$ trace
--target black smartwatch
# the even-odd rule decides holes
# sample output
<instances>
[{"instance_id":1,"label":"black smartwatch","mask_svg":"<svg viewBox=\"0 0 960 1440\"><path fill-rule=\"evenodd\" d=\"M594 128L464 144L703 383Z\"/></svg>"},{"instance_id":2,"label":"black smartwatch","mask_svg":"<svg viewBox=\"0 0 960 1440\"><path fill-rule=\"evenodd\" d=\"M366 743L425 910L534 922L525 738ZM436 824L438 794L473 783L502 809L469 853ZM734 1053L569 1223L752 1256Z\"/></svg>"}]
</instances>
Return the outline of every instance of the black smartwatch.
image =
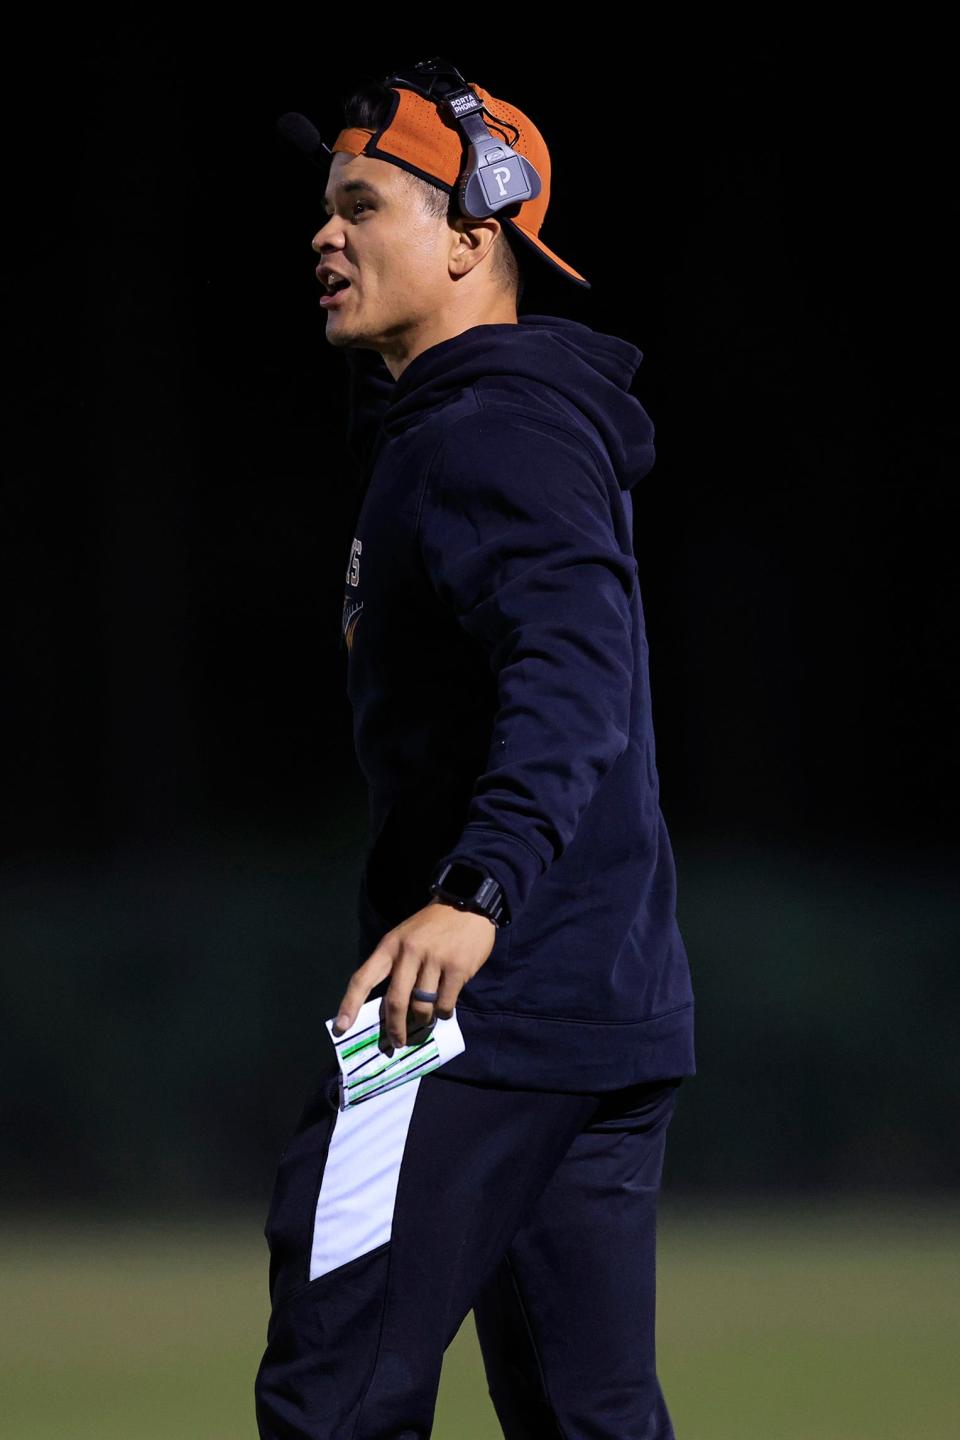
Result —
<instances>
[{"instance_id":1,"label":"black smartwatch","mask_svg":"<svg viewBox=\"0 0 960 1440\"><path fill-rule=\"evenodd\" d=\"M465 862L453 860L442 865L430 885L431 893L462 910L467 910L484 915L499 928L508 925L510 921L501 885L481 868Z\"/></svg>"}]
</instances>

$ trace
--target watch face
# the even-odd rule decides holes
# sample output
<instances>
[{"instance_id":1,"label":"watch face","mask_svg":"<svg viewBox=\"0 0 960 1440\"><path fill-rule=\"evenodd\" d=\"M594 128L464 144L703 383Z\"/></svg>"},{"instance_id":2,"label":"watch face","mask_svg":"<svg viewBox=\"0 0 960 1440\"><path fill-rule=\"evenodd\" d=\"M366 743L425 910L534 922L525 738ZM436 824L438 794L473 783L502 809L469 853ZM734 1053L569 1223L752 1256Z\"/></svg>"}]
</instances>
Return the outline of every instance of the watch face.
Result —
<instances>
[{"instance_id":1,"label":"watch face","mask_svg":"<svg viewBox=\"0 0 960 1440\"><path fill-rule=\"evenodd\" d=\"M464 862L454 861L443 881L443 888L462 900L471 899L476 893L483 881L484 876L478 869Z\"/></svg>"}]
</instances>

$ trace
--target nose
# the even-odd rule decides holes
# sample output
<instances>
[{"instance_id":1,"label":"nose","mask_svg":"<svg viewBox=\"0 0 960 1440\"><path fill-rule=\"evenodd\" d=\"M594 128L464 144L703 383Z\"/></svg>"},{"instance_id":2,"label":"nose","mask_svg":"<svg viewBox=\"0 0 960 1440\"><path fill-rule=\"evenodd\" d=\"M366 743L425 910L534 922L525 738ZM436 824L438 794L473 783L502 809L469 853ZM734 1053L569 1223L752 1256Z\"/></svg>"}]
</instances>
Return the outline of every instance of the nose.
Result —
<instances>
[{"instance_id":1,"label":"nose","mask_svg":"<svg viewBox=\"0 0 960 1440\"><path fill-rule=\"evenodd\" d=\"M329 236L326 242L323 239L336 217L331 215L316 233L311 243L314 251L318 253L324 248L324 243L329 244Z\"/></svg>"}]
</instances>

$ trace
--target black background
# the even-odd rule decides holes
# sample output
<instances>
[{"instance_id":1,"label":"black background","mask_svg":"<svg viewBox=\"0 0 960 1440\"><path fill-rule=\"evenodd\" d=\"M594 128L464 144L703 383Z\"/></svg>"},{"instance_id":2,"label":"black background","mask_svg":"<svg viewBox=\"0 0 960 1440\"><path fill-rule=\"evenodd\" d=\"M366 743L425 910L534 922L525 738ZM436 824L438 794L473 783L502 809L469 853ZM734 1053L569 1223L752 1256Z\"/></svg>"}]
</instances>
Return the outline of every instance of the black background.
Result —
<instances>
[{"instance_id":1,"label":"black background","mask_svg":"<svg viewBox=\"0 0 960 1440\"><path fill-rule=\"evenodd\" d=\"M648 29L637 41L557 33L551 60L533 26L477 44L470 33L405 28L367 45L354 15L295 30L180 31L163 19L19 35L7 58L3 281L10 443L3 481L5 632L4 974L18 1104L7 1129L13 1198L111 1193L117 1201L262 1197L313 1070L326 1061L323 1026L348 977L366 815L338 642L342 585L358 495L343 452L343 359L326 343L310 242L321 221L321 188L273 132L278 114L301 109L333 140L352 81L438 52L535 119L552 148L552 199L542 238L593 282L591 291L535 275L521 308L562 313L633 341L645 354L633 388L656 423L657 465L634 494L636 543L650 646L661 800L677 853L680 915L698 995L698 1070L674 1119L673 1177L690 1188L955 1185L942 1127L955 1043L947 1016L957 956L953 291L955 187L944 46L914 33L850 37Z\"/></svg>"}]
</instances>

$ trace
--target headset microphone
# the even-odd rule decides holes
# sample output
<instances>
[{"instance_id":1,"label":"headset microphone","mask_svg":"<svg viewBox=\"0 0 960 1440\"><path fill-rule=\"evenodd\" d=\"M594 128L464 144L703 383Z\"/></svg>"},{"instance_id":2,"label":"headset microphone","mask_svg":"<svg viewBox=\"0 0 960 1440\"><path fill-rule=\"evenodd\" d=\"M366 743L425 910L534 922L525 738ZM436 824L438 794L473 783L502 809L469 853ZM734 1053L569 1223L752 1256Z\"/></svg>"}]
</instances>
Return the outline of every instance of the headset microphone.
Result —
<instances>
[{"instance_id":1,"label":"headset microphone","mask_svg":"<svg viewBox=\"0 0 960 1440\"><path fill-rule=\"evenodd\" d=\"M297 112L287 112L279 117L276 122L276 129L280 135L310 160L325 169L329 163L330 150L323 141L319 131L307 117Z\"/></svg>"}]
</instances>

